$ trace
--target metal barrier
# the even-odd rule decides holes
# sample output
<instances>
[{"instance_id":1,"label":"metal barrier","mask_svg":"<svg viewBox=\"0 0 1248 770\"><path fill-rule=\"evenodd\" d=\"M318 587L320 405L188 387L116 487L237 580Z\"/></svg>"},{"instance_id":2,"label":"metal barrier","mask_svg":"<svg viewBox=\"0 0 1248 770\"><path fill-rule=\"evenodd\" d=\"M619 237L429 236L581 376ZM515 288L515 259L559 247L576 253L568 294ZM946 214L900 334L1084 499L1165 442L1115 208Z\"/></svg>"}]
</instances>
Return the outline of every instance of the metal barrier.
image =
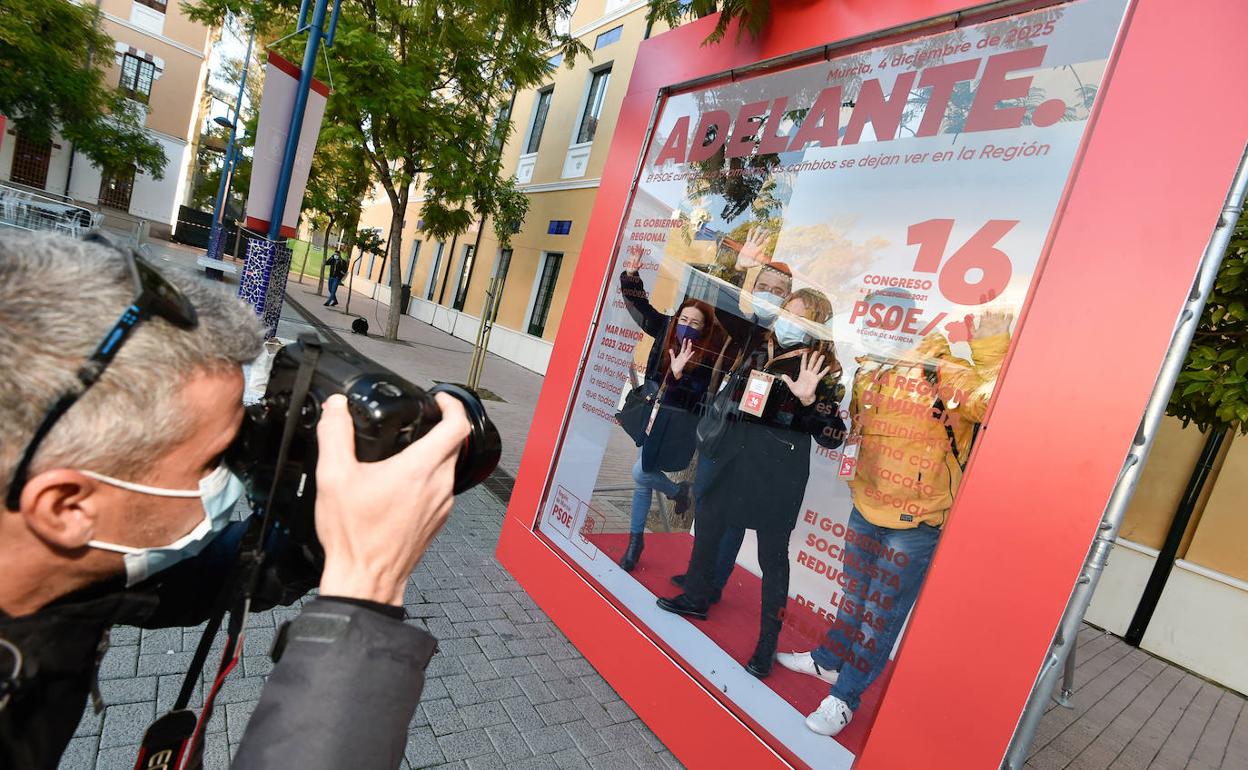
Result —
<instances>
[{"instance_id":1,"label":"metal barrier","mask_svg":"<svg viewBox=\"0 0 1248 770\"><path fill-rule=\"evenodd\" d=\"M99 228L103 220L103 215L80 206L0 182L0 226L35 231L50 231L79 236Z\"/></svg>"}]
</instances>

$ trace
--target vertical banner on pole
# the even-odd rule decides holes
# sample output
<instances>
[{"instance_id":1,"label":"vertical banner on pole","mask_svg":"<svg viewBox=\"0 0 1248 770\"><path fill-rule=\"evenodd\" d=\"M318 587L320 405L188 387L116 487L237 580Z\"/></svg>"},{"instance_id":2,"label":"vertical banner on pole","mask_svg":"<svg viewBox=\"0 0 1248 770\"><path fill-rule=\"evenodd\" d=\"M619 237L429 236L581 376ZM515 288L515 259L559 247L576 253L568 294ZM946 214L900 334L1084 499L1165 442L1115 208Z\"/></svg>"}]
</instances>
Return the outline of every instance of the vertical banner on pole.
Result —
<instances>
[{"instance_id":1,"label":"vertical banner on pole","mask_svg":"<svg viewBox=\"0 0 1248 770\"><path fill-rule=\"evenodd\" d=\"M286 144L300 73L297 65L269 52L258 124L246 215L246 227L257 232L265 232L271 224L273 202ZM240 295L252 303L258 315L264 317L271 336L276 327L276 319L268 319L270 304L279 309L290 260L290 251L284 241L274 244L253 242L248 245L248 257L241 280ZM296 237L298 219L329 91L328 86L313 78L294 162L287 201L281 216L281 237Z\"/></svg>"}]
</instances>

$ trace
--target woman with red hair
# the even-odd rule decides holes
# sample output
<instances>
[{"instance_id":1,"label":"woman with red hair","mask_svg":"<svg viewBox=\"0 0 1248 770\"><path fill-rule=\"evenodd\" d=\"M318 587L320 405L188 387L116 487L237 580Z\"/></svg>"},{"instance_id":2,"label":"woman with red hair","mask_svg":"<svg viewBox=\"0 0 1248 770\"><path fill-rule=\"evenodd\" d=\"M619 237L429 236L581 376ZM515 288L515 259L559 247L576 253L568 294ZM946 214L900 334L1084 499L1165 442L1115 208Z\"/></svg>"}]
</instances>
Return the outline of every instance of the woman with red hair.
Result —
<instances>
[{"instance_id":1,"label":"woman with red hair","mask_svg":"<svg viewBox=\"0 0 1248 770\"><path fill-rule=\"evenodd\" d=\"M644 530L654 490L674 501L676 514L684 513L691 501L690 484L674 482L666 473L687 468L696 449L696 425L709 385L716 359L722 352L724 333L716 321L713 308L703 301L687 298L670 317L653 307L637 270L639 260L629 259L621 276L621 292L630 315L643 332L655 340L647 362L645 388L654 394L659 405L643 435L633 437L641 450L633 469L635 488L631 512L629 545L619 565L628 572L635 567L644 546Z\"/></svg>"}]
</instances>

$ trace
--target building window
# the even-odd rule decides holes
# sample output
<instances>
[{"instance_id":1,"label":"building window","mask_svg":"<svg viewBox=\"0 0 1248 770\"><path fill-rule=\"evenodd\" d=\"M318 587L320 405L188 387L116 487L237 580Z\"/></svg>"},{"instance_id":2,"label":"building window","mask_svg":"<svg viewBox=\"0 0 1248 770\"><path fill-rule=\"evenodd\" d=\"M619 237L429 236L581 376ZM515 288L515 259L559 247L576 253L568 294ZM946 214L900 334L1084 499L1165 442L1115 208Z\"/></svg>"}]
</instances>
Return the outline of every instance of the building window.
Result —
<instances>
[{"instance_id":1,"label":"building window","mask_svg":"<svg viewBox=\"0 0 1248 770\"><path fill-rule=\"evenodd\" d=\"M559 253L547 253L537 287L534 303L527 330L530 335L541 337L544 333L558 278L561 263L563 255Z\"/></svg>"},{"instance_id":2,"label":"building window","mask_svg":"<svg viewBox=\"0 0 1248 770\"><path fill-rule=\"evenodd\" d=\"M553 235L566 235L570 233L572 223L571 220L550 220L548 227L548 234Z\"/></svg>"},{"instance_id":3,"label":"building window","mask_svg":"<svg viewBox=\"0 0 1248 770\"><path fill-rule=\"evenodd\" d=\"M594 49L597 50L620 40L622 33L622 24L598 35L595 42Z\"/></svg>"},{"instance_id":4,"label":"building window","mask_svg":"<svg viewBox=\"0 0 1248 770\"><path fill-rule=\"evenodd\" d=\"M120 85L120 89L130 98L144 104L148 103L155 75L155 65L151 62L130 54L125 54L123 58Z\"/></svg>"},{"instance_id":5,"label":"building window","mask_svg":"<svg viewBox=\"0 0 1248 770\"><path fill-rule=\"evenodd\" d=\"M133 167L126 171L116 174L105 174L102 179L99 194L99 205L128 212L130 208L135 176L135 171Z\"/></svg>"},{"instance_id":6,"label":"building window","mask_svg":"<svg viewBox=\"0 0 1248 770\"><path fill-rule=\"evenodd\" d=\"M31 187L45 190L52 145L51 139L40 142L31 141L19 133L16 138L10 176L11 181Z\"/></svg>"},{"instance_id":7,"label":"building window","mask_svg":"<svg viewBox=\"0 0 1248 770\"><path fill-rule=\"evenodd\" d=\"M555 70L563 63L563 54L559 53L551 57L547 61L547 66L549 70L553 72Z\"/></svg>"},{"instance_id":8,"label":"building window","mask_svg":"<svg viewBox=\"0 0 1248 770\"><path fill-rule=\"evenodd\" d=\"M466 246L460 267L457 287L453 302L453 308L460 311L464 309L475 256L475 250L473 246Z\"/></svg>"},{"instance_id":9,"label":"building window","mask_svg":"<svg viewBox=\"0 0 1248 770\"><path fill-rule=\"evenodd\" d=\"M134 0L139 4L143 5L163 13L167 13L167 3L162 0Z\"/></svg>"},{"instance_id":10,"label":"building window","mask_svg":"<svg viewBox=\"0 0 1248 770\"><path fill-rule=\"evenodd\" d=\"M587 99L577 135L577 143L593 142L601 113L611 71L610 66L592 73L592 78Z\"/></svg>"},{"instance_id":11,"label":"building window","mask_svg":"<svg viewBox=\"0 0 1248 770\"><path fill-rule=\"evenodd\" d=\"M415 240L413 244L408 266L405 283L410 287L412 280L421 244L421 240Z\"/></svg>"},{"instance_id":12,"label":"building window","mask_svg":"<svg viewBox=\"0 0 1248 770\"><path fill-rule=\"evenodd\" d=\"M553 95L553 85L538 92L533 122L529 138L525 150L526 154L538 152L541 138Z\"/></svg>"},{"instance_id":13,"label":"building window","mask_svg":"<svg viewBox=\"0 0 1248 770\"><path fill-rule=\"evenodd\" d=\"M426 289L426 299L432 301L435 293L437 277L445 244L440 242L437 245L434 258L428 278Z\"/></svg>"}]
</instances>

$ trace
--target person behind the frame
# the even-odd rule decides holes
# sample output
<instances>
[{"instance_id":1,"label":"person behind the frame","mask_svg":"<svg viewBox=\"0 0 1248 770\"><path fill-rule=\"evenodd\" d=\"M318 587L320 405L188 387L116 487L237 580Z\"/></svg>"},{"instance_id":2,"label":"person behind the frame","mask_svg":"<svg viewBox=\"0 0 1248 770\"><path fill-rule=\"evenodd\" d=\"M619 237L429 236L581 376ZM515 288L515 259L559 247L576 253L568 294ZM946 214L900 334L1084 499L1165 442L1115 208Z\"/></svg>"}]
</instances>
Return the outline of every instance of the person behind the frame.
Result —
<instances>
[{"instance_id":1,"label":"person behind the frame","mask_svg":"<svg viewBox=\"0 0 1248 770\"><path fill-rule=\"evenodd\" d=\"M776 658L784 667L829 681L832 691L805 720L809 730L833 737L848 724L864 692L882 672L922 584L963 475L977 425L983 420L1010 338L1011 314L985 311L971 331L971 362L952 355L947 338L931 334L910 351L893 352L880 338L866 338L866 348L877 352L858 358L850 409L852 429L845 451L859 443L857 465L849 482L853 503L842 549L847 585L862 586L840 608L823 644L811 652L781 653Z\"/></svg>"},{"instance_id":2,"label":"person behind the frame","mask_svg":"<svg viewBox=\"0 0 1248 770\"><path fill-rule=\"evenodd\" d=\"M715 302L715 319L732 339L722 358L729 366L741 350L750 348L764 339L780 314L781 306L792 291L792 272L786 264L772 260L767 248L768 232L760 227L751 229L737 256L737 268L744 270L757 269L750 290L751 313L747 315L740 310L739 290L722 287ZM736 558L744 539L746 528L728 525L724 531L714 574L710 603L717 603L736 564ZM700 495L709 476L698 467L693 490L695 498ZM673 584L684 588L685 575L679 574L671 578ZM717 372L713 386L722 382Z\"/></svg>"},{"instance_id":3,"label":"person behind the frame","mask_svg":"<svg viewBox=\"0 0 1248 770\"><path fill-rule=\"evenodd\" d=\"M210 615L232 560L242 523L227 525L243 486L220 462L243 419L241 364L257 356L263 339L254 313L240 301L189 275L164 277L130 252L55 235L0 233L0 418L7 428L0 450L0 482L6 501L0 516L0 768L53 770L80 720L112 625L195 626ZM455 461L470 427L458 401L437 395L443 418L425 437L386 461L362 464L355 459L353 425L344 396L327 399L317 428L320 450L317 473L316 531L326 554L319 594L285 630L286 646L259 698L232 767L322 769L399 766L436 640L425 631L402 622L406 580L451 511ZM65 410L64 396L82 395Z\"/></svg>"},{"instance_id":4,"label":"person behind the frame","mask_svg":"<svg viewBox=\"0 0 1248 770\"><path fill-rule=\"evenodd\" d=\"M806 324L823 329L832 314L831 302L815 289L799 289L783 303L784 312L767 335L748 348L734 370L744 375L731 382L730 403L734 404L723 435L712 450L701 453L699 473L704 475L696 500L694 544L681 595L657 600L662 610L704 619L716 589L712 584L725 529L733 527L755 530L758 538L758 559L762 572L760 629L756 647L745 668L756 677L766 677L772 668L789 589L789 539L797 521L810 471L810 439L829 449L840 446L846 429L836 410L841 369L831 345L813 338Z\"/></svg>"},{"instance_id":5,"label":"person behind the frame","mask_svg":"<svg viewBox=\"0 0 1248 770\"><path fill-rule=\"evenodd\" d=\"M696 426L717 358L723 355L723 332L716 322L712 308L700 300L686 299L671 316L661 313L651 304L639 272L641 257L629 256L620 277L622 294L628 312L644 333L654 339L645 374L647 386L657 393L658 408L652 414L632 472L635 486L630 519L629 543L619 565L626 571L633 571L644 548L644 530L654 490L674 501L675 514L683 514L691 502L691 485L687 482L676 482L664 473L683 470L688 467L696 447Z\"/></svg>"}]
</instances>

